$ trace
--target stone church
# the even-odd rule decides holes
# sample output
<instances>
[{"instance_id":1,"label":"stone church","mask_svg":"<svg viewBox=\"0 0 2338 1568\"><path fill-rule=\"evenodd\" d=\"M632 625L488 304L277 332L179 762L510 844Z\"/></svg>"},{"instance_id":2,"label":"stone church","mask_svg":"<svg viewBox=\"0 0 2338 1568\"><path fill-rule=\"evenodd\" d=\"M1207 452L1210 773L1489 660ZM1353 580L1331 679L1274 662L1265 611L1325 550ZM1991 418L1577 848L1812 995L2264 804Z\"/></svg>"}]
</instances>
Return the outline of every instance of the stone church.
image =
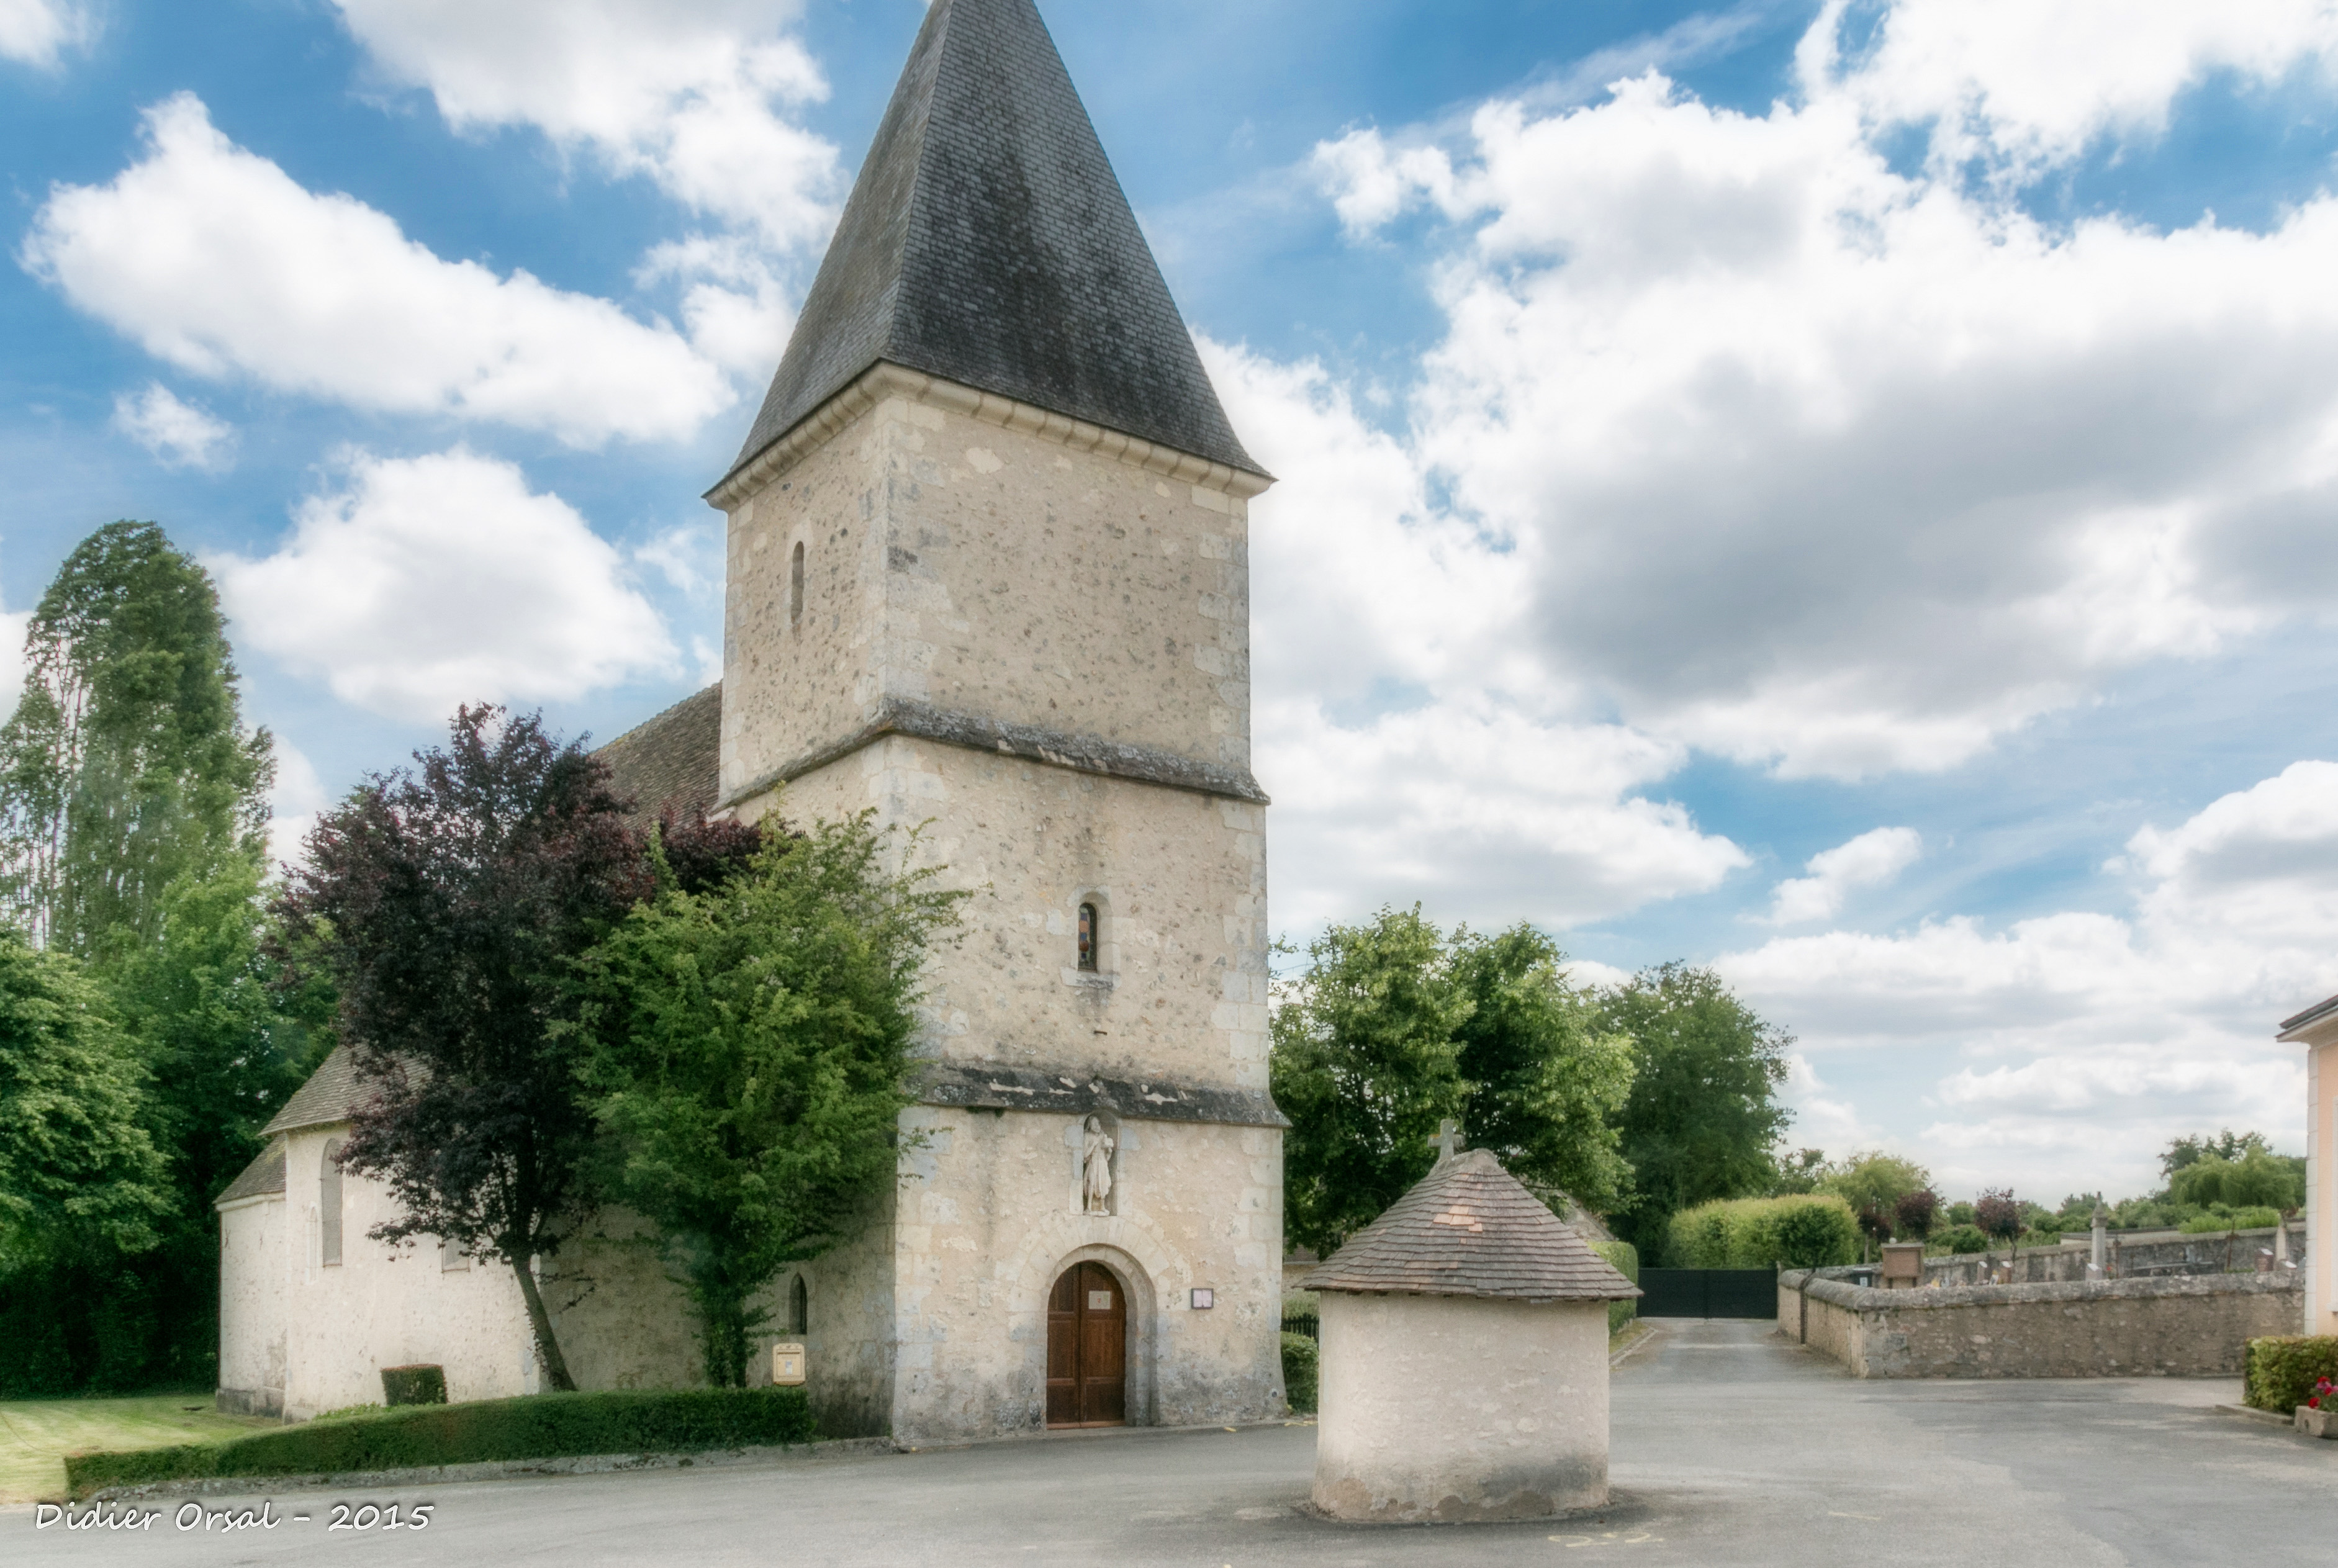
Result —
<instances>
[{"instance_id":1,"label":"stone church","mask_svg":"<svg viewBox=\"0 0 2338 1568\"><path fill-rule=\"evenodd\" d=\"M775 1282L767 1338L804 1344L809 1389L830 1430L931 1441L1066 1425L1227 1423L1278 1415L1282 1124L1267 1092L1265 798L1250 772L1246 504L1271 482L1237 440L1033 0L934 0L763 405L735 465L706 497L729 518L723 680L602 750L639 804L804 819L875 809L883 823L924 827L923 849L970 898L961 942L932 957L912 1147L880 1219L860 1236ZM222 1195L221 1404L299 1416L378 1398L381 1366L437 1362L458 1400L530 1391L536 1368L509 1268L369 1240L387 1195L332 1162L359 1085L338 1051L270 1122L269 1151ZM540 1269L569 1364L584 1387L685 1386L701 1376L683 1298L612 1213Z\"/></svg>"}]
</instances>

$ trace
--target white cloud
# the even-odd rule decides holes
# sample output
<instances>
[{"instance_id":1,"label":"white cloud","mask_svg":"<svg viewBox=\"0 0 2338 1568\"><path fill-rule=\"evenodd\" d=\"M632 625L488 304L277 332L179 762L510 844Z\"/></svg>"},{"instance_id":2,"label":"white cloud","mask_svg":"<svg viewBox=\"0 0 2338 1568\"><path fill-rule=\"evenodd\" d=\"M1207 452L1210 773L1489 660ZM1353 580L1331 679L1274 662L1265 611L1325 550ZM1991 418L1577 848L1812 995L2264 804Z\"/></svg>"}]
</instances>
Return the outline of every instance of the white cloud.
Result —
<instances>
[{"instance_id":1,"label":"white cloud","mask_svg":"<svg viewBox=\"0 0 2338 1568\"><path fill-rule=\"evenodd\" d=\"M1845 59L1842 43L1851 0L1830 0L1800 50L1800 65L1812 90L1842 93L1875 121L1891 124L1929 124L1935 164L1950 168L1978 158L2016 181L2076 157L2101 136L2151 137L2165 131L2171 105L2181 93L2222 72L2260 87L2304 66L2327 73L2338 59L2338 12L2323 0L2247 0L2244 4L2196 5L2172 0L2094 0L2083 6L2038 5L2021 0L1898 0L1882 13L1872 38Z\"/></svg>"},{"instance_id":2,"label":"white cloud","mask_svg":"<svg viewBox=\"0 0 2338 1568\"><path fill-rule=\"evenodd\" d=\"M1497 706L1472 711L1452 702L1339 725L1311 700L1264 702L1258 710L1259 767L1280 802L1274 814L1278 923L1302 930L1326 920L1358 918L1378 904L1423 900L1439 920L1503 926L1522 918L1564 927L1715 885L1748 859L1729 839L1703 834L1680 805L1639 799L1631 791L1670 772L1679 760L1660 744L1614 726L1547 726Z\"/></svg>"},{"instance_id":3,"label":"white cloud","mask_svg":"<svg viewBox=\"0 0 2338 1568\"><path fill-rule=\"evenodd\" d=\"M1792 776L1861 777L1960 765L2041 714L2085 701L2109 674L2149 660L2202 657L2285 614L2323 614L2338 567L2327 519L2338 506L2338 300L2323 284L2338 255L2338 199L2309 199L2263 234L2201 224L2168 233L2110 216L2055 229L2033 220L2001 186L1942 171L1895 173L1881 148L1891 124L1939 113L1940 94L1894 62L1930 55L1888 42L1857 69L1812 63L1802 96L1755 117L1708 107L1654 74L1619 83L1605 103L1553 113L1506 100L1483 105L1451 147L1360 131L1318 149L1317 170L1343 220L1364 229L1425 204L1459 223L1435 280L1449 331L1427 358L1391 458L1448 505L1512 577L1498 641L1539 662L1548 688L1637 729ZM2021 126L2022 158L2060 155L2207 71L2245 61L2263 77L2321 47L2313 12L2274 5L2290 27L2159 26L2146 61L2088 88L2098 104L2066 125L2030 115L2010 58L2054 80L2067 60L2122 59L2124 8L1974 6L2001 22L1940 77L2008 83L1986 123ZM1888 13L1910 40L1959 27L1967 9L1913 0ZM2007 18L2053 17L2051 39Z\"/></svg>"},{"instance_id":4,"label":"white cloud","mask_svg":"<svg viewBox=\"0 0 2338 1568\"><path fill-rule=\"evenodd\" d=\"M99 30L93 6L75 0L0 0L0 58L11 59L43 69L56 68L64 50L86 47Z\"/></svg>"},{"instance_id":5,"label":"white cloud","mask_svg":"<svg viewBox=\"0 0 2338 1568\"><path fill-rule=\"evenodd\" d=\"M385 459L360 453L347 457L342 487L302 503L292 534L274 554L256 561L230 556L211 563L241 645L260 648L298 672L322 678L339 698L374 711L413 721L440 720L464 701L563 701L642 675L672 676L680 671L678 652L656 612L624 579L622 558L558 495L531 493L516 466L458 449L413 459Z\"/></svg>"},{"instance_id":6,"label":"white cloud","mask_svg":"<svg viewBox=\"0 0 2338 1568\"><path fill-rule=\"evenodd\" d=\"M190 467L207 472L222 472L232 466L236 431L199 407L183 402L159 382L151 382L139 395L118 394L114 405L113 425L156 456L168 467Z\"/></svg>"},{"instance_id":7,"label":"white cloud","mask_svg":"<svg viewBox=\"0 0 2338 1568\"><path fill-rule=\"evenodd\" d=\"M681 314L698 353L752 385L768 377L782 355L795 319L794 309L766 256L738 236L693 236L653 247L635 272L635 282L643 288L670 279L682 284Z\"/></svg>"},{"instance_id":8,"label":"white cloud","mask_svg":"<svg viewBox=\"0 0 2338 1568\"><path fill-rule=\"evenodd\" d=\"M1999 1181L2011 1163L2058 1191L2142 1191L2156 1179L2150 1158L2170 1137L2222 1125L2259 1128L2294 1148L2303 1132L2302 1064L2294 1049L2272 1041L2276 1021L2338 988L2338 762L2302 761L2256 786L2222 797L2175 828L2138 830L2127 856L2140 877L2131 915L2059 912L1993 929L1970 917L1937 921L1899 936L1844 931L1779 939L1720 959L1715 965L1763 1014L1790 1022L1807 1053L1875 1054L1945 1064L1920 1107L1932 1116L1911 1148L1960 1191Z\"/></svg>"},{"instance_id":9,"label":"white cloud","mask_svg":"<svg viewBox=\"0 0 2338 1568\"><path fill-rule=\"evenodd\" d=\"M320 813L332 800L310 760L280 733L274 736L276 776L270 796L269 850L271 860L280 864L299 864L303 861L305 841Z\"/></svg>"},{"instance_id":10,"label":"white cloud","mask_svg":"<svg viewBox=\"0 0 2338 1568\"><path fill-rule=\"evenodd\" d=\"M1793 1122L1785 1142L1795 1149L1816 1147L1840 1156L1846 1152L1885 1145L1891 1140L1861 1115L1854 1104L1825 1084L1806 1054L1790 1052L1786 1058L1788 1071L1781 1097L1793 1111Z\"/></svg>"},{"instance_id":11,"label":"white cloud","mask_svg":"<svg viewBox=\"0 0 2338 1568\"><path fill-rule=\"evenodd\" d=\"M702 598L715 594L721 587L724 564L724 525L720 523L678 524L657 534L631 551L632 561L654 570L676 590L691 597Z\"/></svg>"},{"instance_id":12,"label":"white cloud","mask_svg":"<svg viewBox=\"0 0 2338 1568\"><path fill-rule=\"evenodd\" d=\"M54 188L23 247L22 263L84 309L184 370L213 378L245 374L270 387L375 409L489 419L549 432L570 445L591 446L610 438L683 439L736 398L724 375L665 323L636 321L607 300L552 289L523 270L502 277L473 261L446 261L404 236L390 218L343 194L317 195L215 130L201 102L182 93L146 112L146 154L105 186Z\"/></svg>"},{"instance_id":13,"label":"white cloud","mask_svg":"<svg viewBox=\"0 0 2338 1568\"><path fill-rule=\"evenodd\" d=\"M797 0L703 0L680 6L664 0L503 0L488 6L460 0L335 0L350 30L390 81L428 90L443 117L460 132L531 124L564 148L587 148L618 172L644 174L693 210L756 231L775 250L800 250L826 238L840 173L836 148L788 118L787 112L826 98L827 84L801 44L784 31L800 15Z\"/></svg>"},{"instance_id":14,"label":"white cloud","mask_svg":"<svg viewBox=\"0 0 2338 1568\"><path fill-rule=\"evenodd\" d=\"M1714 885L1749 860L1730 840L1702 832L1683 807L1641 796L1684 760L1678 745L1617 726L1566 718L1535 665L1506 653L1499 638L1523 611L1528 580L1515 560L1428 503L1420 473L1396 441L1366 426L1347 395L1316 366L1284 367L1204 339L1204 359L1249 446L1282 483L1252 505L1252 676L1256 771L1275 798L1276 919L1288 930L1360 916L1380 903L1424 900L1439 920L1570 926Z\"/></svg>"},{"instance_id":15,"label":"white cloud","mask_svg":"<svg viewBox=\"0 0 2338 1568\"><path fill-rule=\"evenodd\" d=\"M1921 836L1911 828L1898 827L1873 829L1812 858L1805 866L1808 877L1783 880L1774 887L1771 919L1780 925L1833 917L1852 891L1887 885L1922 854Z\"/></svg>"}]
</instances>

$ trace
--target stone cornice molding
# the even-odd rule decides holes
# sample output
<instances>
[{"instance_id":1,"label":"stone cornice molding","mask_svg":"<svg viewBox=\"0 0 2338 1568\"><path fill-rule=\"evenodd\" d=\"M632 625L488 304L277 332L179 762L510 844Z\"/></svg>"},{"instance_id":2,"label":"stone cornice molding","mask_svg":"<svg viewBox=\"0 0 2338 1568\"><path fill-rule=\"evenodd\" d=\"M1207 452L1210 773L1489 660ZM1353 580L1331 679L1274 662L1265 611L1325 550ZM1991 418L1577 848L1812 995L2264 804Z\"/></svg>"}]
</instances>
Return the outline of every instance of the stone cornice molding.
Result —
<instances>
[{"instance_id":1,"label":"stone cornice molding","mask_svg":"<svg viewBox=\"0 0 2338 1568\"><path fill-rule=\"evenodd\" d=\"M1053 442L1074 450L1095 452L1162 476L1243 500L1264 492L1272 479L1028 404L879 361L704 494L709 505L726 513L837 436L857 417L890 397L900 397Z\"/></svg>"},{"instance_id":2,"label":"stone cornice molding","mask_svg":"<svg viewBox=\"0 0 2338 1568\"><path fill-rule=\"evenodd\" d=\"M918 1103L938 1107L1020 1111L1078 1116L1106 1111L1120 1118L1280 1128L1291 1125L1266 1090L1104 1075L1064 1067L1020 1067L982 1063L936 1062L920 1068L914 1088Z\"/></svg>"},{"instance_id":3,"label":"stone cornice molding","mask_svg":"<svg viewBox=\"0 0 2338 1568\"><path fill-rule=\"evenodd\" d=\"M1140 782L1261 805L1272 803L1248 769L1202 761L1158 749L951 711L906 699L890 699L880 705L876 719L845 739L799 756L723 794L716 809L728 809L850 755L887 736L896 734L985 753L1016 757L1072 770Z\"/></svg>"}]
</instances>

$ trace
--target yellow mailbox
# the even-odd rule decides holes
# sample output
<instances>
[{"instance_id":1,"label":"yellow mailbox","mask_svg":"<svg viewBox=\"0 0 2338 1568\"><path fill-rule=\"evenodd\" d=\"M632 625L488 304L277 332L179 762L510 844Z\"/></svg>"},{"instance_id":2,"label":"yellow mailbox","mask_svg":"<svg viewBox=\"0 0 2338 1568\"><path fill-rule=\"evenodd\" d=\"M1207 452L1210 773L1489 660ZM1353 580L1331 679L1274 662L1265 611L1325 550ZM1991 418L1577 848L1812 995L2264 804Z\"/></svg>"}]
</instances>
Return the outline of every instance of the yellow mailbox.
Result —
<instances>
[{"instance_id":1,"label":"yellow mailbox","mask_svg":"<svg viewBox=\"0 0 2338 1568\"><path fill-rule=\"evenodd\" d=\"M772 1385L777 1386L800 1386L805 1382L806 1354L804 1346L800 1343L779 1343L772 1346Z\"/></svg>"}]
</instances>

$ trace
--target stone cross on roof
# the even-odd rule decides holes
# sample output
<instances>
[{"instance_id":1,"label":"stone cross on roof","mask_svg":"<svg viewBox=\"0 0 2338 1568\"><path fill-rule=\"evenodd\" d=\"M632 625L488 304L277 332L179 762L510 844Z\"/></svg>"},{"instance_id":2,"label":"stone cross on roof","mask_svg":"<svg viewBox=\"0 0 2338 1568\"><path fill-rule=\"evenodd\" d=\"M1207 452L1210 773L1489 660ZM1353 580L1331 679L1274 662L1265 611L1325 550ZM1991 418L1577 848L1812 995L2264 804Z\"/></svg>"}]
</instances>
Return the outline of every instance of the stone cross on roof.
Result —
<instances>
[{"instance_id":1,"label":"stone cross on roof","mask_svg":"<svg viewBox=\"0 0 2338 1568\"><path fill-rule=\"evenodd\" d=\"M1262 476L1232 429L1165 283L1033 0L933 0L734 474L878 362L889 362Z\"/></svg>"},{"instance_id":2,"label":"stone cross on roof","mask_svg":"<svg viewBox=\"0 0 2338 1568\"><path fill-rule=\"evenodd\" d=\"M1441 1119L1439 1133L1430 1142L1439 1150L1439 1164L1450 1160L1461 1151L1463 1142L1459 1122L1452 1118Z\"/></svg>"}]
</instances>

